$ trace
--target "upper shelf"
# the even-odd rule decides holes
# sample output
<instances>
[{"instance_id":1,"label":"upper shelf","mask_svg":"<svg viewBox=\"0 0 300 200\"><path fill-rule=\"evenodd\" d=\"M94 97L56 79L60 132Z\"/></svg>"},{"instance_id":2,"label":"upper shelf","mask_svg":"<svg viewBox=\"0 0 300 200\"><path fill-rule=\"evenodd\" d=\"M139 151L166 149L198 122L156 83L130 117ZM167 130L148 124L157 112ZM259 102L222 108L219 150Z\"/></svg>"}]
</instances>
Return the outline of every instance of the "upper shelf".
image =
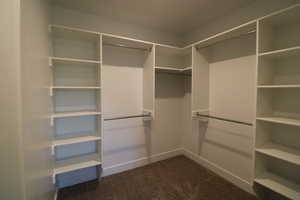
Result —
<instances>
[{"instance_id":1,"label":"upper shelf","mask_svg":"<svg viewBox=\"0 0 300 200\"><path fill-rule=\"evenodd\" d=\"M190 48L178 48L166 45L157 44L155 47L156 53L156 55L166 55L181 56L179 57L188 55L192 53L192 49Z\"/></svg>"},{"instance_id":2,"label":"upper shelf","mask_svg":"<svg viewBox=\"0 0 300 200\"><path fill-rule=\"evenodd\" d=\"M271 51L260 53L259 54L260 57L272 58L272 59L284 57L282 56L291 56L300 55L300 46L296 46L296 47L287 48L278 50Z\"/></svg>"},{"instance_id":3,"label":"upper shelf","mask_svg":"<svg viewBox=\"0 0 300 200\"><path fill-rule=\"evenodd\" d=\"M83 40L97 40L97 42L100 38L100 33L86 30L77 28L70 27L59 25L58 25L53 24L49 26L51 31L52 35L56 37L65 37Z\"/></svg>"},{"instance_id":4,"label":"upper shelf","mask_svg":"<svg viewBox=\"0 0 300 200\"><path fill-rule=\"evenodd\" d=\"M190 45L188 46L196 46L196 48L201 48L206 47L218 42L229 39L237 37L244 34L253 33L256 31L256 20L254 20L249 22L233 28L217 34L213 36L207 38L203 40L197 42Z\"/></svg>"},{"instance_id":5,"label":"upper shelf","mask_svg":"<svg viewBox=\"0 0 300 200\"><path fill-rule=\"evenodd\" d=\"M283 9L266 16L265 16L259 19L263 23L265 23L273 27L283 26L287 24L291 24L299 22L300 16L300 4L296 4L296 5Z\"/></svg>"},{"instance_id":6,"label":"upper shelf","mask_svg":"<svg viewBox=\"0 0 300 200\"><path fill-rule=\"evenodd\" d=\"M129 48L139 50L145 50L147 51L152 49L153 45L154 44L149 42L123 37L110 34L103 34L102 40L102 44L105 46L111 46L125 48Z\"/></svg>"},{"instance_id":7,"label":"upper shelf","mask_svg":"<svg viewBox=\"0 0 300 200\"><path fill-rule=\"evenodd\" d=\"M181 68L167 67L156 66L155 69L155 71L160 72L165 72L178 74L182 74L191 73L192 67Z\"/></svg>"}]
</instances>

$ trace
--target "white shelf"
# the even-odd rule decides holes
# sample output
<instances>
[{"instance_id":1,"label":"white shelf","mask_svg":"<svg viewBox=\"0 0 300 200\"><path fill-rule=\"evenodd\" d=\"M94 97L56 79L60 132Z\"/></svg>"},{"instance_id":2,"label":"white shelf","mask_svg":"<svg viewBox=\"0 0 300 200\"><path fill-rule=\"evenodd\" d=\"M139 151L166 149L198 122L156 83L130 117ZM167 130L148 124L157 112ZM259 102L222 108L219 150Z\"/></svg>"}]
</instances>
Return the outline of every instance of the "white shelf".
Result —
<instances>
[{"instance_id":1,"label":"white shelf","mask_svg":"<svg viewBox=\"0 0 300 200\"><path fill-rule=\"evenodd\" d=\"M300 126L300 120L298 119L287 118L281 117L258 117L255 119L262 121L277 123L282 124L297 126Z\"/></svg>"},{"instance_id":2,"label":"white shelf","mask_svg":"<svg viewBox=\"0 0 300 200\"><path fill-rule=\"evenodd\" d=\"M205 39L194 43L187 46L188 47L195 46L198 48L202 48L213 44L221 41L237 37L243 34L247 34L247 33L251 32L255 33L252 31L256 30L256 20L252 20L254 21L251 21L241 25L225 31L214 35Z\"/></svg>"},{"instance_id":3,"label":"white shelf","mask_svg":"<svg viewBox=\"0 0 300 200\"><path fill-rule=\"evenodd\" d=\"M300 185L297 184L287 180L283 178L278 176L271 173L264 173L261 177L255 178L255 182L264 186L282 195L294 200L299 200L300 198Z\"/></svg>"},{"instance_id":4,"label":"white shelf","mask_svg":"<svg viewBox=\"0 0 300 200\"><path fill-rule=\"evenodd\" d=\"M52 29L50 30L56 32L54 31L60 30L73 33L77 33L77 34L79 33L92 36L95 37L99 37L100 35L100 33L98 32L91 31L83 29L71 27L69 27L61 25L52 24L48 26Z\"/></svg>"},{"instance_id":5,"label":"white shelf","mask_svg":"<svg viewBox=\"0 0 300 200\"><path fill-rule=\"evenodd\" d=\"M100 159L100 155L97 153L92 153L94 154L90 154L82 156L72 158L63 160L60 160L55 162L55 166L53 174L54 176L58 174L60 174L85 168L99 165L101 164Z\"/></svg>"},{"instance_id":6,"label":"white shelf","mask_svg":"<svg viewBox=\"0 0 300 200\"><path fill-rule=\"evenodd\" d=\"M53 96L53 90L97 90L102 88L100 87L90 87L92 86L85 87L69 86L54 86L50 87L50 96Z\"/></svg>"},{"instance_id":7,"label":"white shelf","mask_svg":"<svg viewBox=\"0 0 300 200\"><path fill-rule=\"evenodd\" d=\"M256 151L266 155L292 163L298 165L300 165L300 150L295 149L291 148L282 145L270 143L268 144L266 144L261 147L257 148Z\"/></svg>"},{"instance_id":8,"label":"white shelf","mask_svg":"<svg viewBox=\"0 0 300 200\"><path fill-rule=\"evenodd\" d=\"M53 89L76 89L74 90L79 89L81 90L82 89L101 89L101 87L96 87L92 86L82 87L78 86L80 87L74 86L54 86L50 88Z\"/></svg>"},{"instance_id":9,"label":"white shelf","mask_svg":"<svg viewBox=\"0 0 300 200\"><path fill-rule=\"evenodd\" d=\"M62 57L49 57L49 65L52 66L53 66L53 62L57 61L67 63L81 63L86 64L84 63L89 64L101 64L101 61L95 60L79 59L72 58Z\"/></svg>"},{"instance_id":10,"label":"white shelf","mask_svg":"<svg viewBox=\"0 0 300 200\"><path fill-rule=\"evenodd\" d=\"M91 111L86 111L84 112L68 112L56 113L51 115L51 125L52 127L54 123L54 119L61 118L70 117L87 116L97 115L101 115L101 112Z\"/></svg>"},{"instance_id":11,"label":"white shelf","mask_svg":"<svg viewBox=\"0 0 300 200\"><path fill-rule=\"evenodd\" d=\"M296 47L287 48L278 50L271 51L260 53L259 54L260 57L277 58L284 57L282 56L287 56L300 55L300 46L296 46Z\"/></svg>"},{"instance_id":12,"label":"white shelf","mask_svg":"<svg viewBox=\"0 0 300 200\"><path fill-rule=\"evenodd\" d=\"M288 84L290 85L286 84L288 85L258 85L257 88L300 88L300 85L298 84Z\"/></svg>"},{"instance_id":13,"label":"white shelf","mask_svg":"<svg viewBox=\"0 0 300 200\"><path fill-rule=\"evenodd\" d=\"M187 72L193 69L192 68L192 67L181 68L167 67L156 66L155 69L156 71L161 72L166 72L170 71L168 72L179 73Z\"/></svg>"},{"instance_id":14,"label":"white shelf","mask_svg":"<svg viewBox=\"0 0 300 200\"><path fill-rule=\"evenodd\" d=\"M82 136L80 137L69 138L63 139L59 139L54 141L52 145L54 147L66 145L80 143L94 141L101 140L101 137L93 136Z\"/></svg>"},{"instance_id":15,"label":"white shelf","mask_svg":"<svg viewBox=\"0 0 300 200\"><path fill-rule=\"evenodd\" d=\"M56 113L52 115L52 118L59 118L70 117L81 116L96 115L100 115L101 113L102 112L90 111L86 111L84 112L70 112Z\"/></svg>"}]
</instances>

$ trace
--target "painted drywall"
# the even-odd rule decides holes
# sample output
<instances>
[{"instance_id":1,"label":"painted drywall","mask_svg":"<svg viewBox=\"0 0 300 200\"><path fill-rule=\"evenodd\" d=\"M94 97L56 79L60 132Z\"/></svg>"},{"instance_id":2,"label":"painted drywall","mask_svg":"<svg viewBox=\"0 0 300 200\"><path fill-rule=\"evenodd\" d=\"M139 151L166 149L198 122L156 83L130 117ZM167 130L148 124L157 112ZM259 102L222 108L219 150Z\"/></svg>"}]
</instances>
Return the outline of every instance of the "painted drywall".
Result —
<instances>
[{"instance_id":1,"label":"painted drywall","mask_svg":"<svg viewBox=\"0 0 300 200\"><path fill-rule=\"evenodd\" d=\"M64 25L74 27L82 28L95 31L133 38L148 41L159 43L163 43L173 45L182 45L182 38L174 33L169 32L165 32L148 28L145 24L145 27L141 26L137 26L132 24L120 23L120 22L107 19L91 14L69 9L62 8L57 6L53 6L53 14L52 23Z\"/></svg>"},{"instance_id":2,"label":"painted drywall","mask_svg":"<svg viewBox=\"0 0 300 200\"><path fill-rule=\"evenodd\" d=\"M185 45L190 44L197 41L205 38L234 27L247 22L258 18L264 16L277 10L282 9L300 2L297 0L260 0L258 1L253 1L253 3L230 14L209 22L207 24L200 27L199 28L184 35L183 42Z\"/></svg>"},{"instance_id":3,"label":"painted drywall","mask_svg":"<svg viewBox=\"0 0 300 200\"><path fill-rule=\"evenodd\" d=\"M23 142L24 164L24 181L26 193L26 200L41 199L52 199L54 188L52 182L52 157L50 152L51 142L51 138L49 132L50 128L49 111L49 103L50 99L49 94L50 79L51 69L48 64L48 35L49 13L48 0L37 1L33 0L21 1L21 66L22 106L22 128Z\"/></svg>"},{"instance_id":4,"label":"painted drywall","mask_svg":"<svg viewBox=\"0 0 300 200\"><path fill-rule=\"evenodd\" d=\"M1 167L0 174L1 178L0 185L0 199L13 200L24 200L23 174L22 151L21 146L22 142L21 119L21 98L20 79L21 75L20 60L20 48L19 44L20 30L20 0L11 0L9 1L0 1L0 17L1 31L0 43L1 41L0 50L1 65L0 70L0 83L1 87L0 94L0 105L1 109L0 116L0 125L1 129L0 140L0 149Z\"/></svg>"}]
</instances>

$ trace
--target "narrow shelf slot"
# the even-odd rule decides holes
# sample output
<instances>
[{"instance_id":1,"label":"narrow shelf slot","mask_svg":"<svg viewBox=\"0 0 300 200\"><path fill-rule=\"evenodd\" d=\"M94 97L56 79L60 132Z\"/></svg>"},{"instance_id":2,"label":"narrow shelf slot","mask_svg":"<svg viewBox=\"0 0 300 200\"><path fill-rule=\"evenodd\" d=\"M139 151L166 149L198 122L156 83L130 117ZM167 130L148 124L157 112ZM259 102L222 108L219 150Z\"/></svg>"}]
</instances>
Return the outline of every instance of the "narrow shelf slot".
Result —
<instances>
[{"instance_id":1,"label":"narrow shelf slot","mask_svg":"<svg viewBox=\"0 0 300 200\"><path fill-rule=\"evenodd\" d=\"M258 117L255 119L262 121L277 123L282 124L297 126L300 126L300 120L298 119L289 118L279 117Z\"/></svg>"},{"instance_id":2,"label":"narrow shelf slot","mask_svg":"<svg viewBox=\"0 0 300 200\"><path fill-rule=\"evenodd\" d=\"M268 188L291 199L299 199L300 195L300 185L297 184L293 182L287 180L281 177L271 173L266 172L263 175L256 178L255 177L255 182Z\"/></svg>"},{"instance_id":3,"label":"narrow shelf slot","mask_svg":"<svg viewBox=\"0 0 300 200\"><path fill-rule=\"evenodd\" d=\"M300 166L300 150L295 149L291 148L282 145L271 143L270 143L263 145L263 146L256 149L257 152L262 153L266 155L292 163Z\"/></svg>"}]
</instances>

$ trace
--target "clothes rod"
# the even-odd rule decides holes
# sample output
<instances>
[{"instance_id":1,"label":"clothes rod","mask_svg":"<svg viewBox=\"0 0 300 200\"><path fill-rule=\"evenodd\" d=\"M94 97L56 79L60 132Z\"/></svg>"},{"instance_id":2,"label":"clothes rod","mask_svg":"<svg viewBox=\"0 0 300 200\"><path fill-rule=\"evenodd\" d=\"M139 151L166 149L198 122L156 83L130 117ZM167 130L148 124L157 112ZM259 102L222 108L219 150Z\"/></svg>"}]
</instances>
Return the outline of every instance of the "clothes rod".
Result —
<instances>
[{"instance_id":1,"label":"clothes rod","mask_svg":"<svg viewBox=\"0 0 300 200\"><path fill-rule=\"evenodd\" d=\"M131 115L119 117L107 118L103 120L105 121L120 120L122 119L137 118L147 117L151 117L151 114L143 114L139 115Z\"/></svg>"},{"instance_id":2,"label":"clothes rod","mask_svg":"<svg viewBox=\"0 0 300 200\"><path fill-rule=\"evenodd\" d=\"M256 30L251 30L251 31L244 33L241 34L236 36L225 39L218 41L215 42L211 44L205 46L199 47L198 48L196 44L196 49L198 50L214 45L218 43L222 43L221 42L237 38L248 35L252 34L256 32Z\"/></svg>"},{"instance_id":3,"label":"clothes rod","mask_svg":"<svg viewBox=\"0 0 300 200\"><path fill-rule=\"evenodd\" d=\"M235 120L228 119L214 116L206 115L198 113L196 113L196 116L210 118L220 120L234 123L246 125L251 126L254 124Z\"/></svg>"},{"instance_id":4,"label":"clothes rod","mask_svg":"<svg viewBox=\"0 0 300 200\"><path fill-rule=\"evenodd\" d=\"M134 47L121 44L106 43L103 43L104 46L107 46L118 47L131 49L145 51L150 51L151 49L152 48L148 48Z\"/></svg>"}]
</instances>

